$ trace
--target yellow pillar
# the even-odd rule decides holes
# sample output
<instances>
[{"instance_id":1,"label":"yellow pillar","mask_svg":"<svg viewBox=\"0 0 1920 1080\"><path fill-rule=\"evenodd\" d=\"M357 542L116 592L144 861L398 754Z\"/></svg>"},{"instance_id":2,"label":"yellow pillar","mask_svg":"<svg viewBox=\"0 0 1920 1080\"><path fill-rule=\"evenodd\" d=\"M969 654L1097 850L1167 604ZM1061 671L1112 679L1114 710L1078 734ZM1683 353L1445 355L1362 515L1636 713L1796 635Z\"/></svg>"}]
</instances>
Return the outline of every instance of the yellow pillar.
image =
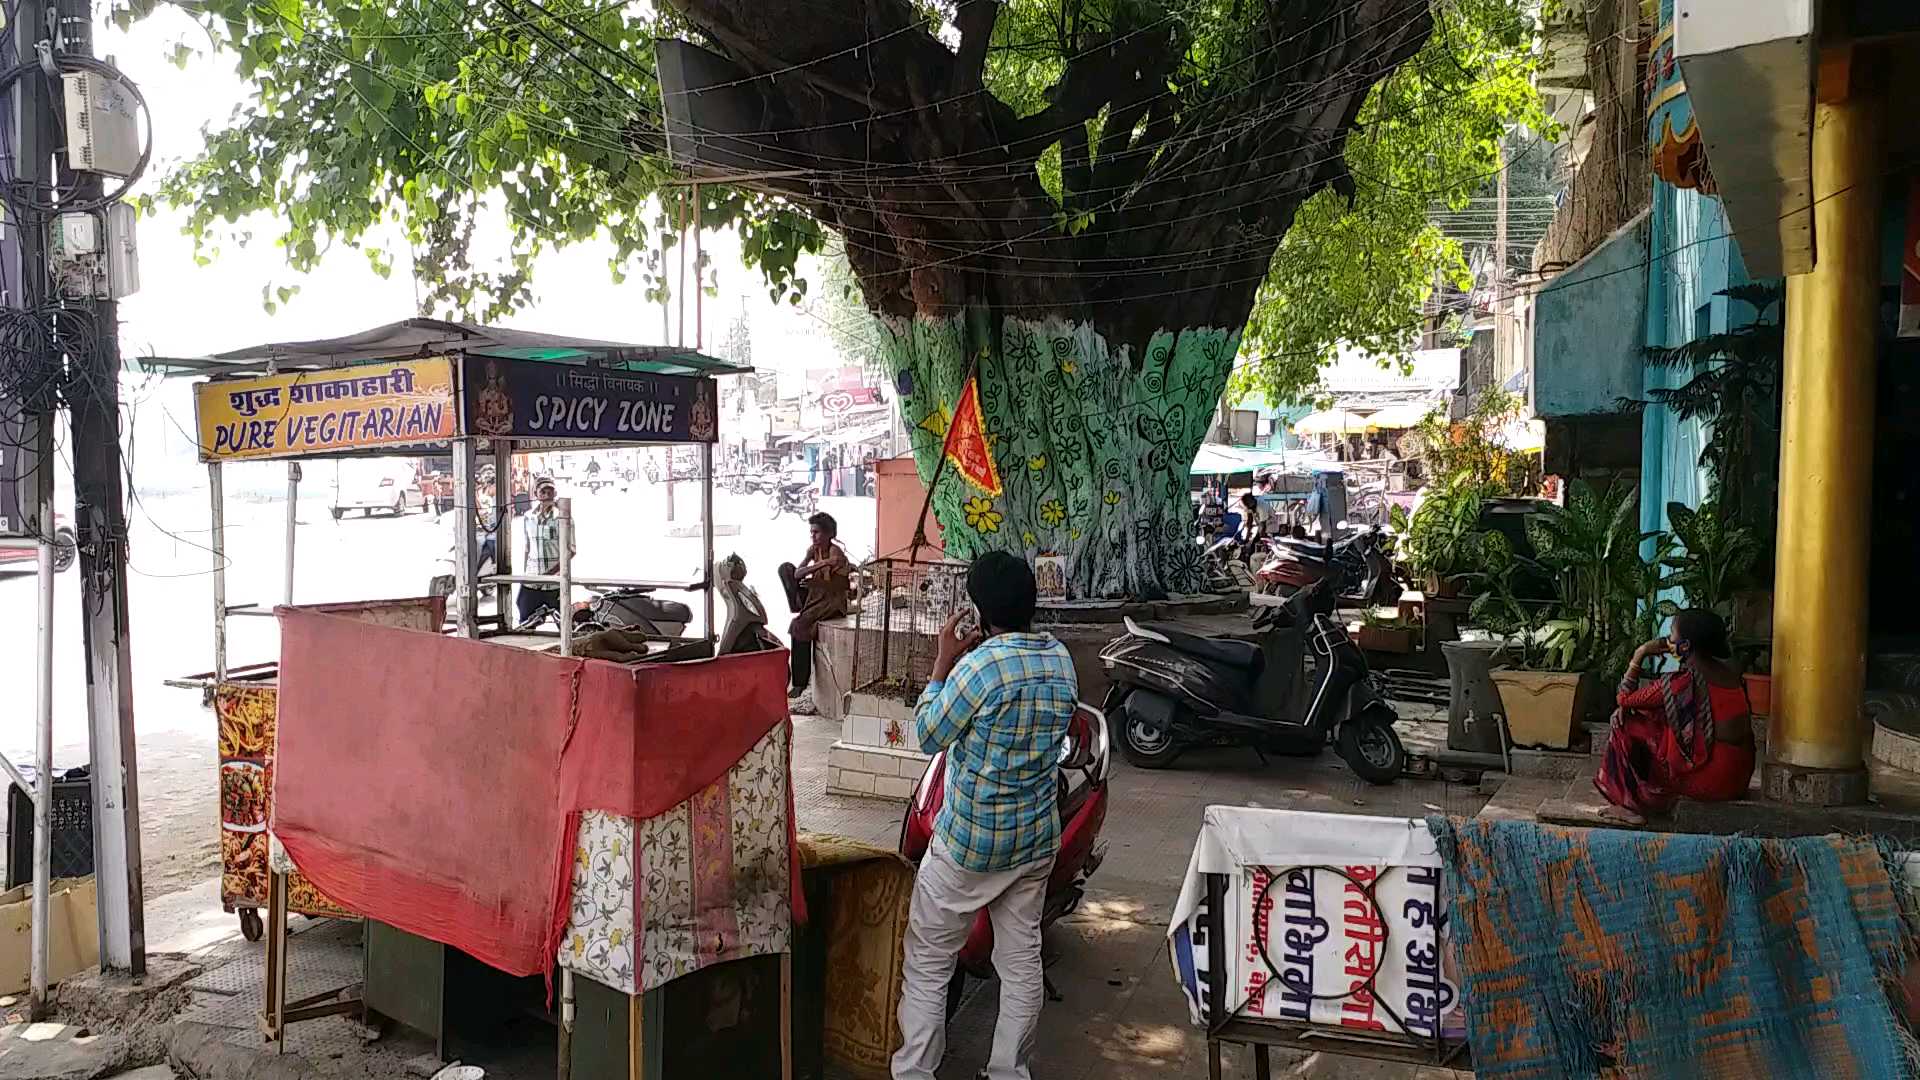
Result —
<instances>
[{"instance_id":1,"label":"yellow pillar","mask_svg":"<svg viewBox=\"0 0 1920 1080\"><path fill-rule=\"evenodd\" d=\"M1782 438L1772 658L1773 704L1764 784L1770 798L1827 805L1865 800L1862 707L1867 640L1868 567L1880 254L1879 224L1884 156L1881 99L1858 90L1839 102L1815 104L1812 163L1816 265L1812 272L1787 279Z\"/></svg>"}]
</instances>

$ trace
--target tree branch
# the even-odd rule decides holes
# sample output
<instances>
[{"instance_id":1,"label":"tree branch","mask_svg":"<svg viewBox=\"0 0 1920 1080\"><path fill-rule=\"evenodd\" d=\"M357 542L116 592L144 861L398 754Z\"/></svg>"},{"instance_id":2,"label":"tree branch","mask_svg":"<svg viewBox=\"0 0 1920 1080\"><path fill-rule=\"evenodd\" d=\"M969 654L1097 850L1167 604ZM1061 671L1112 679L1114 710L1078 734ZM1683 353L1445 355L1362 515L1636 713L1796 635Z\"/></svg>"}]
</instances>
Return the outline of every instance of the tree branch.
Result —
<instances>
[{"instance_id":1,"label":"tree branch","mask_svg":"<svg viewBox=\"0 0 1920 1080\"><path fill-rule=\"evenodd\" d=\"M1049 106L1017 122L1012 143L1022 151L1035 153L1063 137L1069 130L1094 118L1109 103L1136 93L1150 73L1166 71L1173 61L1172 35L1155 31L1135 30L1104 36L1104 40L1072 57L1058 81L1049 90Z\"/></svg>"},{"instance_id":2,"label":"tree branch","mask_svg":"<svg viewBox=\"0 0 1920 1080\"><path fill-rule=\"evenodd\" d=\"M953 96L980 90L984 84L985 62L1000 9L1000 0L961 0L956 15L956 24L961 36L951 86Z\"/></svg>"}]
</instances>

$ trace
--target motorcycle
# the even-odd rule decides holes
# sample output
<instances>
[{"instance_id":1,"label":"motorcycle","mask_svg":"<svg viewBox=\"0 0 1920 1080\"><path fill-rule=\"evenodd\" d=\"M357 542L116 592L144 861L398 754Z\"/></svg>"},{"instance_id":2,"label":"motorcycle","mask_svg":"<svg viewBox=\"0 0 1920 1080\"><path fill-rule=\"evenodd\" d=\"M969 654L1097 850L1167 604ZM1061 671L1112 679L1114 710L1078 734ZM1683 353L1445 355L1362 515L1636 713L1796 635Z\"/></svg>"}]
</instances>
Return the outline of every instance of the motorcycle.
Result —
<instances>
[{"instance_id":1,"label":"motorcycle","mask_svg":"<svg viewBox=\"0 0 1920 1080\"><path fill-rule=\"evenodd\" d=\"M771 493L777 487L777 472L770 468L754 469L743 464L727 476L727 489L734 494L746 494Z\"/></svg>"},{"instance_id":2,"label":"motorcycle","mask_svg":"<svg viewBox=\"0 0 1920 1080\"><path fill-rule=\"evenodd\" d=\"M1060 848L1047 884L1041 919L1043 930L1076 909L1088 880L1103 862L1108 845L1099 835L1107 813L1109 799L1110 729L1102 712L1083 703L1076 708L1061 747L1057 768L1058 811L1061 824ZM935 753L914 789L902 821L899 852L917 867L928 848L944 798L946 752ZM968 977L985 978L992 974L993 929L987 910L978 912L962 949L948 991L948 1016L957 1009Z\"/></svg>"},{"instance_id":3,"label":"motorcycle","mask_svg":"<svg viewBox=\"0 0 1920 1080\"><path fill-rule=\"evenodd\" d=\"M1205 548L1202 558L1212 584L1221 591L1251 589L1255 580L1249 568L1249 554L1255 546L1242 541L1237 535L1229 535L1215 540Z\"/></svg>"},{"instance_id":4,"label":"motorcycle","mask_svg":"<svg viewBox=\"0 0 1920 1080\"><path fill-rule=\"evenodd\" d=\"M770 494L768 502L771 517L776 519L784 513L792 513L803 517L810 516L817 511L819 494L817 489L809 482L780 480Z\"/></svg>"},{"instance_id":5,"label":"motorcycle","mask_svg":"<svg viewBox=\"0 0 1920 1080\"><path fill-rule=\"evenodd\" d=\"M1336 543L1319 542L1293 537L1282 537L1273 542L1271 556L1255 576L1256 585L1262 593L1285 597L1323 581L1331 581L1341 601L1353 606L1376 606L1396 604L1404 589L1395 577L1388 541L1377 527L1365 526Z\"/></svg>"},{"instance_id":6,"label":"motorcycle","mask_svg":"<svg viewBox=\"0 0 1920 1080\"><path fill-rule=\"evenodd\" d=\"M1260 752L1318 754L1330 741L1356 774L1376 785L1393 781L1405 767L1405 750L1394 727L1399 718L1377 687L1364 655L1335 619L1332 582L1324 579L1283 601L1258 596L1254 627L1261 632L1257 643L1191 634L1170 626L1124 621L1128 632L1110 643L1100 656L1112 683L1104 709L1119 727L1121 748L1133 765L1148 769L1166 768L1186 748L1198 745L1246 745ZM1309 646L1313 655L1311 673L1306 660Z\"/></svg>"}]
</instances>

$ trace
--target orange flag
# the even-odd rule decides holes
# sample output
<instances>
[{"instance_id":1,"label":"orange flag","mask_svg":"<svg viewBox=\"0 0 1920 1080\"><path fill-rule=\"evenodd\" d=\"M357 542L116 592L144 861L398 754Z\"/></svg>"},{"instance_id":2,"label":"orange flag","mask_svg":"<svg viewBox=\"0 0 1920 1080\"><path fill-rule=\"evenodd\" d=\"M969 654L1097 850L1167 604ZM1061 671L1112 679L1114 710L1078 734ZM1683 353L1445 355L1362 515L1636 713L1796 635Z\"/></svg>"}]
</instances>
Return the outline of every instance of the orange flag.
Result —
<instances>
[{"instance_id":1,"label":"orange flag","mask_svg":"<svg viewBox=\"0 0 1920 1080\"><path fill-rule=\"evenodd\" d=\"M943 453L958 474L974 486L989 495L997 497L1002 494L1002 484L991 451L991 447L979 401L977 378L967 383L950 421L946 421L943 409L932 414L920 425L925 427L945 421Z\"/></svg>"}]
</instances>

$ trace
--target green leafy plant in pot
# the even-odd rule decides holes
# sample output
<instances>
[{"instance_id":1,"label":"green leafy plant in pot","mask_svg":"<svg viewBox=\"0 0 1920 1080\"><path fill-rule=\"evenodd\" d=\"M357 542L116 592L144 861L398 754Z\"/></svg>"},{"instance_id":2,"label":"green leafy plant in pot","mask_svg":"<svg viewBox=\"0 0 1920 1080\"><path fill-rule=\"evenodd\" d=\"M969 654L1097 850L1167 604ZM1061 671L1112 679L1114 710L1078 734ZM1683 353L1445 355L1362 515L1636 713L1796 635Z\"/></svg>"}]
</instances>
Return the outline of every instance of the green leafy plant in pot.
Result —
<instances>
[{"instance_id":1,"label":"green leafy plant in pot","mask_svg":"<svg viewBox=\"0 0 1920 1080\"><path fill-rule=\"evenodd\" d=\"M1606 679L1622 670L1641 633L1663 582L1660 561L1641 558L1641 542L1656 539L1656 550L1665 554L1663 533L1642 534L1637 527L1637 503L1633 489L1619 485L1599 492L1577 480L1570 488L1566 507L1545 505L1527 521L1528 540L1535 550L1534 560L1523 560L1509 552L1504 541L1481 540L1476 548L1488 566L1482 578L1490 596L1477 603L1470 617L1518 644L1508 667L1491 673L1505 710L1512 743L1562 749L1571 746L1580 721L1598 709ZM1534 606L1511 596L1515 573L1531 564L1553 579L1555 600Z\"/></svg>"},{"instance_id":2,"label":"green leafy plant in pot","mask_svg":"<svg viewBox=\"0 0 1920 1080\"><path fill-rule=\"evenodd\" d=\"M1466 573L1472 564L1473 542L1484 500L1476 489L1464 486L1434 491L1424 500L1409 521L1405 558L1413 572L1424 575L1429 591L1439 596L1454 596L1462 583L1471 579Z\"/></svg>"},{"instance_id":3,"label":"green leafy plant in pot","mask_svg":"<svg viewBox=\"0 0 1920 1080\"><path fill-rule=\"evenodd\" d=\"M1667 511L1677 545L1663 560L1672 571L1668 583L1683 590L1689 607L1708 609L1731 621L1738 597L1749 584L1764 551L1756 530L1723 511L1717 492L1696 510L1679 503L1668 503ZM1764 639L1736 638L1736 651L1746 670L1745 681L1753 711L1759 715L1771 715L1770 642Z\"/></svg>"},{"instance_id":4,"label":"green leafy plant in pot","mask_svg":"<svg viewBox=\"0 0 1920 1080\"><path fill-rule=\"evenodd\" d=\"M1487 500L1523 491L1528 483L1528 457L1507 447L1500 436L1508 424L1520 415L1520 396L1492 387L1481 394L1468 418L1455 424L1436 413L1425 418L1408 439L1432 477L1427 494L1408 522L1405 552L1409 570L1426 578L1427 591L1439 596L1453 596L1463 584L1472 589L1474 563L1473 538L1481 526L1481 514Z\"/></svg>"}]
</instances>

